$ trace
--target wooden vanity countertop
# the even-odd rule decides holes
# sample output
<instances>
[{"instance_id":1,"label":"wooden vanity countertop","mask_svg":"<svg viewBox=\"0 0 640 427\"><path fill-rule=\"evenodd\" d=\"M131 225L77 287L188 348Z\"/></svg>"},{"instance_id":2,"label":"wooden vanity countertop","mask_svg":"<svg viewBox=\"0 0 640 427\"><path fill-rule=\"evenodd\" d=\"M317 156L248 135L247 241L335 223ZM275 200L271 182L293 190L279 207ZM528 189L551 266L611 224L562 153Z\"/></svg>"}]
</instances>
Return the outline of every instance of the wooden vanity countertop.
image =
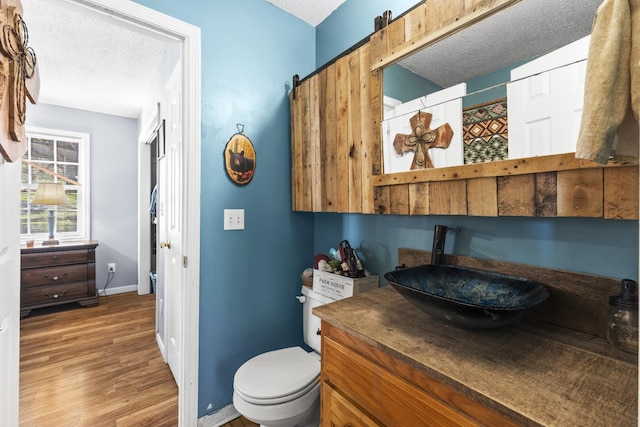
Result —
<instances>
[{"instance_id":1,"label":"wooden vanity countertop","mask_svg":"<svg viewBox=\"0 0 640 427\"><path fill-rule=\"evenodd\" d=\"M637 357L614 349L603 338L551 327L538 321L527 319L516 325L492 330L468 331L432 318L408 302L391 285L315 308L313 312L323 320L415 367L433 378L446 384L523 425L564 426L637 426L638 386Z\"/></svg>"}]
</instances>

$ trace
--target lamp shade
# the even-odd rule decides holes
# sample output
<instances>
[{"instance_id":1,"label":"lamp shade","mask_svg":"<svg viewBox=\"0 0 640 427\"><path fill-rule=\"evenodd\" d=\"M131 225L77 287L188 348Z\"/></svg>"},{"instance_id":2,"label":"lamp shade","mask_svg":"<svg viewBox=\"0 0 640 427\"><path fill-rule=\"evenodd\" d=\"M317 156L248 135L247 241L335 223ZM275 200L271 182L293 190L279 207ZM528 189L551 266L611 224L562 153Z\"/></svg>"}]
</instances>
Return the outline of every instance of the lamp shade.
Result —
<instances>
[{"instance_id":1,"label":"lamp shade","mask_svg":"<svg viewBox=\"0 0 640 427\"><path fill-rule=\"evenodd\" d=\"M31 202L32 205L65 205L69 203L65 193L64 185L59 183L39 183L34 197Z\"/></svg>"}]
</instances>

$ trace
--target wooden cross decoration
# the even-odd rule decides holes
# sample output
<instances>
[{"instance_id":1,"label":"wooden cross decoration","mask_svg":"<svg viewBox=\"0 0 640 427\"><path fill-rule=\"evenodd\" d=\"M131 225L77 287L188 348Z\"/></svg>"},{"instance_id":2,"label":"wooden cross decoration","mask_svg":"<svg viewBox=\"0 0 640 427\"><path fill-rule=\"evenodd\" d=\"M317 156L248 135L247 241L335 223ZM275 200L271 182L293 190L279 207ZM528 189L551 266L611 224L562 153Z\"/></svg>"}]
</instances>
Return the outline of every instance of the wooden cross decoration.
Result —
<instances>
[{"instance_id":1,"label":"wooden cross decoration","mask_svg":"<svg viewBox=\"0 0 640 427\"><path fill-rule=\"evenodd\" d=\"M429 148L440 148L445 149L449 147L453 136L453 130L447 122L434 130L430 129L432 114L418 111L414 116L410 118L411 127L413 132L409 135L397 134L394 139L393 146L397 154L403 154L409 151L414 151L414 156L410 170L420 169L433 168L434 166L428 152Z\"/></svg>"},{"instance_id":2,"label":"wooden cross decoration","mask_svg":"<svg viewBox=\"0 0 640 427\"><path fill-rule=\"evenodd\" d=\"M27 46L28 42L28 29L22 18L22 6L19 0L0 0L0 151L4 159L9 162L17 161L25 152L27 148L27 144L24 127L26 116L26 97L35 105L39 92L39 74L37 69L36 56L32 48Z\"/></svg>"}]
</instances>

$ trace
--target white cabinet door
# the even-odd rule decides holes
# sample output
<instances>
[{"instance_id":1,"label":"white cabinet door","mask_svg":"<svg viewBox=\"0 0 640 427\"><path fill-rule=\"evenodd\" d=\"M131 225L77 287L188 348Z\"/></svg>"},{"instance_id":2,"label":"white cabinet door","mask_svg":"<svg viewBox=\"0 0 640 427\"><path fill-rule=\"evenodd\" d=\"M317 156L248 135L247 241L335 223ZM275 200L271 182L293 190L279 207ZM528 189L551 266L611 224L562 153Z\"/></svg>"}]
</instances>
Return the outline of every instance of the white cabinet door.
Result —
<instances>
[{"instance_id":1,"label":"white cabinet door","mask_svg":"<svg viewBox=\"0 0 640 427\"><path fill-rule=\"evenodd\" d=\"M589 36L512 70L511 81L507 86L509 138L509 159L574 152L580 126L584 94L584 84L589 40Z\"/></svg>"}]
</instances>

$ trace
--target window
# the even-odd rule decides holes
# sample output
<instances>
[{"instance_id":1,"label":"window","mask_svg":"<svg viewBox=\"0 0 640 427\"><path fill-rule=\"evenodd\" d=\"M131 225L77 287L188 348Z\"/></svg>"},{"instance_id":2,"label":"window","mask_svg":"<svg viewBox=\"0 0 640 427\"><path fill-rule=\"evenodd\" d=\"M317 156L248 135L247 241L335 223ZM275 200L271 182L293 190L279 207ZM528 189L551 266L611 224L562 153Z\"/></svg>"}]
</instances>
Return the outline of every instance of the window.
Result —
<instances>
[{"instance_id":1,"label":"window","mask_svg":"<svg viewBox=\"0 0 640 427\"><path fill-rule=\"evenodd\" d=\"M56 218L55 237L59 240L90 240L89 173L89 134L39 128L27 128L28 150L22 159L21 174L20 234L23 241L30 239L43 240L48 237L48 210L54 209ZM39 182L53 182L63 184L69 204L56 206L32 205L31 202Z\"/></svg>"}]
</instances>

